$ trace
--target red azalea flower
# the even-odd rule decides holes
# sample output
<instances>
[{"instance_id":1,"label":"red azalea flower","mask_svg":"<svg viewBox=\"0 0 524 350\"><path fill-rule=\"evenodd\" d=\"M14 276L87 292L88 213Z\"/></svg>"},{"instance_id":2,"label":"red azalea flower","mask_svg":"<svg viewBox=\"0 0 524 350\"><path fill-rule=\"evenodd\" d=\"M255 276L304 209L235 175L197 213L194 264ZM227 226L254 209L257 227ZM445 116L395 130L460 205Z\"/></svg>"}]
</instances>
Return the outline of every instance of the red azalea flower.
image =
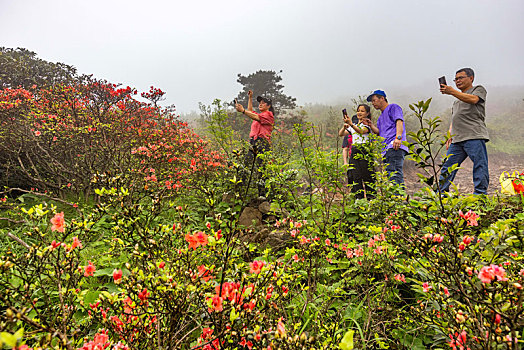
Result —
<instances>
[{"instance_id":1,"label":"red azalea flower","mask_svg":"<svg viewBox=\"0 0 524 350\"><path fill-rule=\"evenodd\" d=\"M198 232L194 234L194 236L199 245L200 245L204 246L208 244L208 235L207 235L203 232L202 231L198 231Z\"/></svg>"},{"instance_id":2,"label":"red azalea flower","mask_svg":"<svg viewBox=\"0 0 524 350\"><path fill-rule=\"evenodd\" d=\"M193 235L187 234L185 235L185 239L189 244L188 250L192 248L196 250L197 246L198 248L198 243L197 239Z\"/></svg>"},{"instance_id":3,"label":"red azalea flower","mask_svg":"<svg viewBox=\"0 0 524 350\"><path fill-rule=\"evenodd\" d=\"M122 276L123 274L121 269L116 269L113 271L113 275L114 283L119 284L121 282Z\"/></svg>"},{"instance_id":4,"label":"red azalea flower","mask_svg":"<svg viewBox=\"0 0 524 350\"><path fill-rule=\"evenodd\" d=\"M147 299L150 295L150 293L146 290L148 289L144 288L143 291L138 293L138 295L139 299L143 302L147 301Z\"/></svg>"},{"instance_id":5,"label":"red azalea flower","mask_svg":"<svg viewBox=\"0 0 524 350\"><path fill-rule=\"evenodd\" d=\"M79 240L77 236L73 237L73 242L71 246L70 250L73 250L78 247L81 248L82 248L82 244Z\"/></svg>"},{"instance_id":6,"label":"red azalea flower","mask_svg":"<svg viewBox=\"0 0 524 350\"><path fill-rule=\"evenodd\" d=\"M257 274L259 274L265 264L265 262L263 261L256 260L249 264L250 266L250 273Z\"/></svg>"},{"instance_id":7,"label":"red azalea flower","mask_svg":"<svg viewBox=\"0 0 524 350\"><path fill-rule=\"evenodd\" d=\"M93 276L94 272L96 271L96 267L93 265L91 261L88 261L88 265L86 266L85 267L84 272L84 276L88 277L89 276Z\"/></svg>"}]
</instances>

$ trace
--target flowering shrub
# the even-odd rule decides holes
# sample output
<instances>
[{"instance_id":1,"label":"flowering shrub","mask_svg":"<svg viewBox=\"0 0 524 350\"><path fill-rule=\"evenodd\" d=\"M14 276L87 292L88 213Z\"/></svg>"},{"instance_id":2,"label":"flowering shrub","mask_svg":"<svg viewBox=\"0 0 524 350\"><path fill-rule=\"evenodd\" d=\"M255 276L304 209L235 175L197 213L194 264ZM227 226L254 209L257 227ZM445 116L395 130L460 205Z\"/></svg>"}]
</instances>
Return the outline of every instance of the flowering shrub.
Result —
<instances>
[{"instance_id":1,"label":"flowering shrub","mask_svg":"<svg viewBox=\"0 0 524 350\"><path fill-rule=\"evenodd\" d=\"M154 88L141 95L152 103L140 102L134 98L138 91L129 87L122 88L114 84L89 78L70 86L57 85L43 89L0 89L0 123L3 130L0 134L0 152L7 177L2 180L4 185L52 191L56 193L71 192L88 196L98 186L107 186L109 178L118 178L120 184L130 188L175 190L189 185L188 180L194 180L217 168L222 166L222 158L218 153L208 148L207 144L189 129L186 123L178 121L169 109L162 109L156 105L165 92Z\"/></svg>"},{"instance_id":2,"label":"flowering shrub","mask_svg":"<svg viewBox=\"0 0 524 350\"><path fill-rule=\"evenodd\" d=\"M268 186L274 197L262 228L242 228L237 222L248 200L236 194L224 199L222 191L234 189L235 172L227 168L218 177L211 171L204 176L197 170L181 174L185 185L175 192L159 183L169 175L169 158L177 153L134 144L128 153L145 166L130 187L120 186L127 175L118 174L98 179L95 204L83 203L77 208L49 195L24 194L17 202L9 198L2 202L6 224L0 228L0 341L12 348L115 349L256 349L339 348L452 349L519 348L522 344L522 288L524 277L522 241L522 203L515 198L439 195L427 185L414 200L404 197L378 173L374 199L357 200L341 188L339 178L346 170L337 165L336 154L324 151L321 141L310 131L295 135L305 149L287 162L281 154L268 155ZM262 230L281 239L278 245L251 243ZM318 190L302 193L302 179L293 175L297 167Z\"/></svg>"}]
</instances>

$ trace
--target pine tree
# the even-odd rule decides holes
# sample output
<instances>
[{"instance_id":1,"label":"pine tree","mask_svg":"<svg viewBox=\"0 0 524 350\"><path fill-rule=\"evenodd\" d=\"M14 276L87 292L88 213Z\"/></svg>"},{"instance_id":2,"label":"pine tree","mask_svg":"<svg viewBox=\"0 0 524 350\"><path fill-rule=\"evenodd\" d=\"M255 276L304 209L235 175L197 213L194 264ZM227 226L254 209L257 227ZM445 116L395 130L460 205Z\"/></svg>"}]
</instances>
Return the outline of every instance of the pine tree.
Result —
<instances>
[{"instance_id":1,"label":"pine tree","mask_svg":"<svg viewBox=\"0 0 524 350\"><path fill-rule=\"evenodd\" d=\"M276 115L277 114L284 109L293 109L297 107L296 98L283 94L284 85L280 84L283 78L279 75L282 71L277 72L269 70L260 70L256 72L245 76L238 74L237 82L244 86L243 87L242 91L238 93L237 100L241 103L247 105L247 101L248 91L251 90L254 92L254 99L258 96L263 96L272 100ZM254 104L256 107L256 100L254 100Z\"/></svg>"}]
</instances>

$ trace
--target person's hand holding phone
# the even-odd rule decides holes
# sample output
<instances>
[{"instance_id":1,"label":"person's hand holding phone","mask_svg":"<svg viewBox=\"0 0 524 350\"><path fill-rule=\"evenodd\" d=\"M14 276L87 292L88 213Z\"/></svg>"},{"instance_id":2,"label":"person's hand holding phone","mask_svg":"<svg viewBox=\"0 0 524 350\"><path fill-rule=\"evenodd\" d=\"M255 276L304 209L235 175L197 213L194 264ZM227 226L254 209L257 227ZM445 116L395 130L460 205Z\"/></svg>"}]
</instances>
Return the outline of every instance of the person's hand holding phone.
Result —
<instances>
[{"instance_id":1,"label":"person's hand holding phone","mask_svg":"<svg viewBox=\"0 0 524 350\"><path fill-rule=\"evenodd\" d=\"M443 77L438 78L440 88L440 92L443 94L453 94L451 93L455 90L450 86L448 86L446 80L445 76L441 76Z\"/></svg>"},{"instance_id":2,"label":"person's hand holding phone","mask_svg":"<svg viewBox=\"0 0 524 350\"><path fill-rule=\"evenodd\" d=\"M253 96L253 91L251 90L249 90L248 93L249 98L252 98Z\"/></svg>"},{"instance_id":3,"label":"person's hand holding phone","mask_svg":"<svg viewBox=\"0 0 524 350\"><path fill-rule=\"evenodd\" d=\"M239 112L244 112L245 110L245 109L242 105L238 103L237 99L234 100L235 104L235 109Z\"/></svg>"}]
</instances>

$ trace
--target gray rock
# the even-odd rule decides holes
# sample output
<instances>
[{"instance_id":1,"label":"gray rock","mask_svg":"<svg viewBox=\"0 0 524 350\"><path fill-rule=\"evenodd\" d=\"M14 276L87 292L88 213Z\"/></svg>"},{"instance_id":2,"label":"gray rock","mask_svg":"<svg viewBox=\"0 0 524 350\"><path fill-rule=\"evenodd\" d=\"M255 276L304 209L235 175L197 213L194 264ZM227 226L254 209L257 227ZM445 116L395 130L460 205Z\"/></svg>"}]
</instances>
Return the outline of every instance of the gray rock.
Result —
<instances>
[{"instance_id":1,"label":"gray rock","mask_svg":"<svg viewBox=\"0 0 524 350\"><path fill-rule=\"evenodd\" d=\"M262 216L262 214L258 209L250 207L246 207L243 211L239 219L239 225L241 225L245 227L251 227L253 228L261 224Z\"/></svg>"},{"instance_id":2,"label":"gray rock","mask_svg":"<svg viewBox=\"0 0 524 350\"><path fill-rule=\"evenodd\" d=\"M271 206L269 202L267 201L265 201L259 204L258 209L262 214L267 214L271 210Z\"/></svg>"}]
</instances>

